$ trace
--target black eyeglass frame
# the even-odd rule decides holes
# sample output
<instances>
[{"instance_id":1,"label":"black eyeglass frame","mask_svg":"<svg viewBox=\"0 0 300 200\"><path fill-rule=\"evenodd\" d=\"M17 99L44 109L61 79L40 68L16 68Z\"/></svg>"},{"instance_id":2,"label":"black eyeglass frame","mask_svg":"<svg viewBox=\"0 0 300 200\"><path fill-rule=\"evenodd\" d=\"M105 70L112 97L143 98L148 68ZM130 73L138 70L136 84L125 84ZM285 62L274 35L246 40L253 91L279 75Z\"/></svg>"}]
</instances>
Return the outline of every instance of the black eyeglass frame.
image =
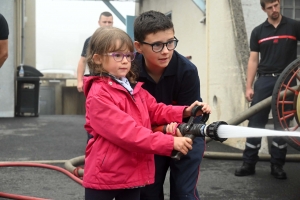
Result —
<instances>
[{"instance_id":1,"label":"black eyeglass frame","mask_svg":"<svg viewBox=\"0 0 300 200\"><path fill-rule=\"evenodd\" d=\"M172 40L170 40L164 43L162 42L155 42L151 44L146 42L141 42L139 43L150 45L152 47L152 51L156 53L157 53L161 52L164 48L166 45L166 48L170 51L175 49L176 48L179 41L174 35L174 39ZM157 44L161 44L163 45L161 49L158 51L154 51L153 46ZM167 44L171 42L171 41L176 42L174 47L173 49L169 49L167 45Z\"/></svg>"}]
</instances>

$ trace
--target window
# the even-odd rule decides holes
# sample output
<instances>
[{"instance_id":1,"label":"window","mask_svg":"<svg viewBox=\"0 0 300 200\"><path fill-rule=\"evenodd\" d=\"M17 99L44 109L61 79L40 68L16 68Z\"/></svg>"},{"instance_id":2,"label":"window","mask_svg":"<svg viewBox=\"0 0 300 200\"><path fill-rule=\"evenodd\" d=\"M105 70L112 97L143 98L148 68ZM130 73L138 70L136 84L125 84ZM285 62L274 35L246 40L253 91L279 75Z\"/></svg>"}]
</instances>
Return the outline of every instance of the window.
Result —
<instances>
[{"instance_id":1,"label":"window","mask_svg":"<svg viewBox=\"0 0 300 200\"><path fill-rule=\"evenodd\" d=\"M193 1L200 9L204 14L205 16L206 12L206 0L193 0Z\"/></svg>"},{"instance_id":2,"label":"window","mask_svg":"<svg viewBox=\"0 0 300 200\"><path fill-rule=\"evenodd\" d=\"M300 1L298 0L281 0L281 11L282 15L283 15L290 18L300 21ZM300 55L300 44L298 41L298 48L297 53L298 51L298 58Z\"/></svg>"}]
</instances>

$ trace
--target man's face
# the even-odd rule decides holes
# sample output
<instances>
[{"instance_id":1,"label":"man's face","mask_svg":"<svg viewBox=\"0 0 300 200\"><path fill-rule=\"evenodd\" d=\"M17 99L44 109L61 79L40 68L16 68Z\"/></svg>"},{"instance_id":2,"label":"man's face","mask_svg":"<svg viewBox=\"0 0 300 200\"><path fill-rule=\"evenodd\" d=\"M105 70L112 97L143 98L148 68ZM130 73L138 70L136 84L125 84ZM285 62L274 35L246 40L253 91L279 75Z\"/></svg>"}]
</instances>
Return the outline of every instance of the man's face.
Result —
<instances>
[{"instance_id":1,"label":"man's face","mask_svg":"<svg viewBox=\"0 0 300 200\"><path fill-rule=\"evenodd\" d=\"M99 20L98 23L100 27L112 27L113 25L113 17L111 16L107 17L103 15L102 15Z\"/></svg>"},{"instance_id":2,"label":"man's face","mask_svg":"<svg viewBox=\"0 0 300 200\"><path fill-rule=\"evenodd\" d=\"M267 3L265 4L265 8L263 9L265 13L266 12L267 14L269 19L276 20L280 17L280 1L279 0L272 3Z\"/></svg>"},{"instance_id":3,"label":"man's face","mask_svg":"<svg viewBox=\"0 0 300 200\"><path fill-rule=\"evenodd\" d=\"M167 67L172 57L174 50L168 50L166 46L164 45L163 49L159 52L154 52L151 45L135 42L135 47L137 51L143 55L145 59L145 63L148 69L153 69L162 68L160 69ZM154 44L158 42L165 43L174 40L174 33L173 29L167 29L169 30L161 31L154 33L148 34L143 42L145 42L150 44Z\"/></svg>"}]
</instances>

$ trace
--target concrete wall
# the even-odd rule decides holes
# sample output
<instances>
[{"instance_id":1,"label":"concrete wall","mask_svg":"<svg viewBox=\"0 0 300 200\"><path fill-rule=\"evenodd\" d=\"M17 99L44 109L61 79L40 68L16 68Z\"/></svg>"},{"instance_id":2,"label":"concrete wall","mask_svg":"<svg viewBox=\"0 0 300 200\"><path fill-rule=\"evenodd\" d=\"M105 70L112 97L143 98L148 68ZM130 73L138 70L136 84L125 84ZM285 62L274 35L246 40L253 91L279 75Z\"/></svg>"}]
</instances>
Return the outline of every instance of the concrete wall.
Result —
<instances>
[{"instance_id":1,"label":"concrete wall","mask_svg":"<svg viewBox=\"0 0 300 200\"><path fill-rule=\"evenodd\" d=\"M241 73L236 51L234 29L228 1L211 0L206 2L207 10L207 37L206 41L207 55L207 64L209 69L207 86L208 90L208 102L213 108L213 113L210 117L212 121L222 120L226 121L235 116L235 114L245 110L247 105L244 96L244 77Z\"/></svg>"},{"instance_id":2,"label":"concrete wall","mask_svg":"<svg viewBox=\"0 0 300 200\"><path fill-rule=\"evenodd\" d=\"M15 59L16 54L15 51L15 44L16 46L15 39L16 30L15 21L16 18L15 13L15 1L11 0L1 0L0 7L0 12L6 19L8 23L9 27L9 37L8 42L9 54L7 59L4 64L0 70L0 117L13 117L14 115L15 95L14 97L15 85L15 68L16 64Z\"/></svg>"},{"instance_id":3,"label":"concrete wall","mask_svg":"<svg viewBox=\"0 0 300 200\"><path fill-rule=\"evenodd\" d=\"M25 30L24 37L25 35L24 48L24 56L25 54L24 60L24 64L36 67L36 0L26 0L25 19Z\"/></svg>"}]
</instances>

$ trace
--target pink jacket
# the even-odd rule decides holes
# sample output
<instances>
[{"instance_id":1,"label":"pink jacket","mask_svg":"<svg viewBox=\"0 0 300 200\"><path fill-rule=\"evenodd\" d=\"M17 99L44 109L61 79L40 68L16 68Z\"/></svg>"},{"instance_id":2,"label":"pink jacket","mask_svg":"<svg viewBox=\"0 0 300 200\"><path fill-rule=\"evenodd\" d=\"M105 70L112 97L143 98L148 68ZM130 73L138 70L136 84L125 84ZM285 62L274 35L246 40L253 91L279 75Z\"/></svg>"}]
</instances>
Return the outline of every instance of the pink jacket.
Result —
<instances>
[{"instance_id":1,"label":"pink jacket","mask_svg":"<svg viewBox=\"0 0 300 200\"><path fill-rule=\"evenodd\" d=\"M86 146L83 186L87 188L107 190L128 188L142 186L154 183L154 172L155 168L154 161L154 154L170 156L173 148L174 138L161 132L152 132L151 125L160 125L169 123L174 121L178 122L182 122L183 112L185 106L167 106L161 103L157 103L154 97L141 87L143 83L139 83L134 87L133 96L122 86L110 78L94 76L84 77L84 92L86 96L86 121L85 128L93 137Z\"/></svg>"}]
</instances>

